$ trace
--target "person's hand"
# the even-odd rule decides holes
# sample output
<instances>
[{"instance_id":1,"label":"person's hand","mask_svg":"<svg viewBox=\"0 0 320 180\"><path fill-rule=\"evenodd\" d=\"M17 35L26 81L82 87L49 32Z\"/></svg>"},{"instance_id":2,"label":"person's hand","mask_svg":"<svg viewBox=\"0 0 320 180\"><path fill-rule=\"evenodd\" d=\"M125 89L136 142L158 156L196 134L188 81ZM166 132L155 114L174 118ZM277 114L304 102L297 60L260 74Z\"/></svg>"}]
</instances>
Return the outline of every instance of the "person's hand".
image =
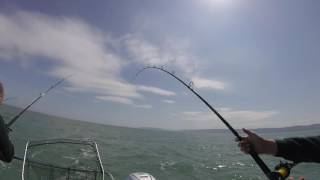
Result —
<instances>
[{"instance_id":1,"label":"person's hand","mask_svg":"<svg viewBox=\"0 0 320 180\"><path fill-rule=\"evenodd\" d=\"M263 151L263 147L264 139L259 136L251 131L247 130L248 129L243 129L243 132L247 134L248 135L247 137L243 137L241 141L239 141L238 146L239 146L241 151L247 154L250 153L251 150L255 150L256 153L261 154ZM251 149L252 148L254 149Z\"/></svg>"},{"instance_id":2,"label":"person's hand","mask_svg":"<svg viewBox=\"0 0 320 180\"><path fill-rule=\"evenodd\" d=\"M275 155L277 151L277 146L275 141L273 140L267 140L259 136L251 131L247 130L248 129L243 129L244 133L245 133L249 136L245 137L244 136L240 142L239 140L238 146L239 146L241 151L247 154L251 152L250 151L254 150L257 154L268 154Z\"/></svg>"}]
</instances>

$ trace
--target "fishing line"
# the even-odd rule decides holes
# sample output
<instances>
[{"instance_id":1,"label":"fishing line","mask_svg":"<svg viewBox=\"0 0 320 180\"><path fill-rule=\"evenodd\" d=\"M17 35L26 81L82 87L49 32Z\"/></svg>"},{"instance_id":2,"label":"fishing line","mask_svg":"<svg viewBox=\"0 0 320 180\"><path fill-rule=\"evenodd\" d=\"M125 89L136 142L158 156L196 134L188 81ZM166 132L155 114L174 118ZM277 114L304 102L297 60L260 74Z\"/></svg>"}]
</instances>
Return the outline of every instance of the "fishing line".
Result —
<instances>
[{"instance_id":1,"label":"fishing line","mask_svg":"<svg viewBox=\"0 0 320 180\"><path fill-rule=\"evenodd\" d=\"M43 97L47 95L50 91L56 87L64 81L72 76L73 75L70 75L66 77L59 80L48 88L48 89L43 92L28 105L20 112L9 121L6 125L9 130L11 130L10 128L21 116L22 115L34 104L38 101Z\"/></svg>"},{"instance_id":2,"label":"fishing line","mask_svg":"<svg viewBox=\"0 0 320 180\"><path fill-rule=\"evenodd\" d=\"M241 141L243 139L235 129L221 116L219 112L214 109L208 102L193 89L193 85L192 81L188 84L176 76L174 72L170 72L163 68L164 67L151 66L147 66L142 69L136 73L135 77L137 77L139 74L148 69L154 69L159 70L169 75L174 78L182 84L188 89L195 95L222 121L233 134L237 139ZM278 177L280 176L278 172L272 172L269 168L254 150L252 147L249 153L254 160L269 180L276 180L283 179L282 177Z\"/></svg>"}]
</instances>

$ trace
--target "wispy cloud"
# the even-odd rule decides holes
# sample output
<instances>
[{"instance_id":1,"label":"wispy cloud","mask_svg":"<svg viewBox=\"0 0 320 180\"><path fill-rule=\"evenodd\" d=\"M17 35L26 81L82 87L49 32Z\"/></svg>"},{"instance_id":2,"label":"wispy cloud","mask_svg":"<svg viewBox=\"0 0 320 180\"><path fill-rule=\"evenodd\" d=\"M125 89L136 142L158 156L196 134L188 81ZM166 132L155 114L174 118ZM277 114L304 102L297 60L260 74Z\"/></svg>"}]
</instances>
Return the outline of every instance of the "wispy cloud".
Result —
<instances>
[{"instance_id":1,"label":"wispy cloud","mask_svg":"<svg viewBox=\"0 0 320 180\"><path fill-rule=\"evenodd\" d=\"M212 80L198 77L194 77L191 79L194 84L196 88L203 89L209 89L220 90L224 90L226 87L226 83L220 81Z\"/></svg>"},{"instance_id":2,"label":"wispy cloud","mask_svg":"<svg viewBox=\"0 0 320 180\"><path fill-rule=\"evenodd\" d=\"M91 93L100 97L108 97L110 101L121 101L125 103L133 102L135 98L140 98L144 96L140 92L147 92L165 96L170 96L175 95L175 93L155 87L145 86L137 86L129 83L121 77L121 70L130 63L120 55L117 51L109 47L114 47L118 45L119 41L97 28L77 18L50 16L39 13L21 11L11 15L0 14L0 60L13 61L19 62L20 65L27 66L32 62L48 61L52 65L47 73L52 76L59 78L69 74L75 74L73 78L68 79L69 85L66 89L73 92L82 92ZM141 50L141 53L154 51L148 48L145 50ZM147 55L145 60L152 57L152 55ZM110 98L112 97L120 97L118 98Z\"/></svg>"},{"instance_id":3,"label":"wispy cloud","mask_svg":"<svg viewBox=\"0 0 320 180\"><path fill-rule=\"evenodd\" d=\"M84 22L78 19L73 18L49 16L37 13L23 12L19 12L12 15L0 15L0 53L1 59L14 60L18 59L23 63L36 60L41 61L50 61L53 63L52 67L49 71L49 74L56 77L61 77L70 74L76 73L76 78L68 79L69 83L74 87L79 89L95 91L103 94L113 92L119 92L116 94L127 97L134 96L138 94L133 87L129 86L116 76L126 63L117 55L104 46L109 40L108 36L99 30Z\"/></svg>"},{"instance_id":4,"label":"wispy cloud","mask_svg":"<svg viewBox=\"0 0 320 180\"><path fill-rule=\"evenodd\" d=\"M0 30L1 34L1 40L0 44L1 48L1 55L5 54L7 58L14 58L15 56L24 57L28 60L33 60L26 57L34 55L55 59L59 63L57 68L62 67L70 68L85 73L91 72L92 69L99 70L97 73L107 72L110 73L114 73L118 72L123 64L119 57L105 48L104 44L107 38L101 31L78 19L62 17L52 17L37 13L19 12L11 16L3 15L0 16L0 22L1 26Z\"/></svg>"},{"instance_id":5,"label":"wispy cloud","mask_svg":"<svg viewBox=\"0 0 320 180\"><path fill-rule=\"evenodd\" d=\"M176 101L165 99L163 100L162 101L162 102L170 104L174 104L175 102Z\"/></svg>"},{"instance_id":6,"label":"wispy cloud","mask_svg":"<svg viewBox=\"0 0 320 180\"><path fill-rule=\"evenodd\" d=\"M137 85L137 90L142 91L148 92L160 95L167 96L173 96L177 94L171 91L166 90L155 87L145 86L139 85L138 87Z\"/></svg>"},{"instance_id":7,"label":"wispy cloud","mask_svg":"<svg viewBox=\"0 0 320 180\"><path fill-rule=\"evenodd\" d=\"M154 65L158 66L165 65L180 71L181 72L189 75L194 72L198 64L197 64L194 56L190 53L188 53L190 50L190 46L188 42L181 41L165 40L160 43L155 42L151 42L136 34L131 34L123 38L122 41L127 52L132 59L137 62L144 65Z\"/></svg>"},{"instance_id":8,"label":"wispy cloud","mask_svg":"<svg viewBox=\"0 0 320 180\"><path fill-rule=\"evenodd\" d=\"M112 96L96 96L97 99L101 100L114 102L123 104L132 105L135 103L130 99L122 97Z\"/></svg>"},{"instance_id":9,"label":"wispy cloud","mask_svg":"<svg viewBox=\"0 0 320 180\"><path fill-rule=\"evenodd\" d=\"M134 101L130 100L132 99L122 97L114 96L96 96L96 99L105 101L109 101L111 102L123 104L133 106L131 107L142 108L152 108L152 106L151 105L143 104L138 104L134 103Z\"/></svg>"},{"instance_id":10,"label":"wispy cloud","mask_svg":"<svg viewBox=\"0 0 320 180\"><path fill-rule=\"evenodd\" d=\"M149 109L152 108L152 105L147 104L141 105L139 105L135 104L134 107L139 108Z\"/></svg>"},{"instance_id":11,"label":"wispy cloud","mask_svg":"<svg viewBox=\"0 0 320 180\"><path fill-rule=\"evenodd\" d=\"M208 79L198 76L194 76L195 70L198 65L196 58L192 54L188 53L191 47L188 42L180 43L174 42L169 40L164 43L160 44L152 43L144 39L137 35L127 35L122 41L124 45L127 50L130 57L135 61L141 64L146 65L151 65L160 66L165 65L165 68L174 69L186 76L190 77L195 86L200 89L205 89L222 90L226 89L227 85L226 83L221 81Z\"/></svg>"},{"instance_id":12,"label":"wispy cloud","mask_svg":"<svg viewBox=\"0 0 320 180\"><path fill-rule=\"evenodd\" d=\"M219 112L227 119L238 123L246 123L251 122L258 121L270 118L278 113L279 112L273 111L261 111L241 110L234 110L230 108L218 108ZM183 119L194 121L209 121L213 119L217 119L217 117L211 112L190 111L186 111L181 113L183 115Z\"/></svg>"}]
</instances>

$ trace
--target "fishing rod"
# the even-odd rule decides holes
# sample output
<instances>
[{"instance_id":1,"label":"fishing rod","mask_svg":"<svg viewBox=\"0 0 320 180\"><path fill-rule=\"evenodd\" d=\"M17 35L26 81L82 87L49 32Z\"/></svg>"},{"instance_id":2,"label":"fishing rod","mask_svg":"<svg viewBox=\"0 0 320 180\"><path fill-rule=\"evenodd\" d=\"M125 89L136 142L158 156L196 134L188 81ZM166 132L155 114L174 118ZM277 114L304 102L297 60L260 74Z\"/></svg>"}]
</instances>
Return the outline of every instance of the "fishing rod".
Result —
<instances>
[{"instance_id":1,"label":"fishing rod","mask_svg":"<svg viewBox=\"0 0 320 180\"><path fill-rule=\"evenodd\" d=\"M71 75L68 76L59 80L48 88L47 90L43 92L28 105L20 112L9 121L6 125L9 130L11 130L10 128L21 116L23 114L34 104L38 101L53 89L56 87L60 84L67 79L71 77Z\"/></svg>"},{"instance_id":2,"label":"fishing rod","mask_svg":"<svg viewBox=\"0 0 320 180\"><path fill-rule=\"evenodd\" d=\"M180 82L201 100L222 122L222 123L226 125L227 127L240 142L243 139L235 129L221 116L219 112L215 109L201 96L192 88L193 83L191 82L188 84L186 83L174 74L174 72L170 72L166 70L162 67L152 66L147 66L142 69L136 73L136 77L145 70L148 69L154 69L159 70L171 76ZM290 163L283 163L278 166L275 170L277 170L272 172L269 168L259 156L255 151L252 147L249 153L254 160L269 180L283 180L288 177L288 176L290 172L291 166L285 166ZM284 172L286 173L282 173L282 171Z\"/></svg>"}]
</instances>

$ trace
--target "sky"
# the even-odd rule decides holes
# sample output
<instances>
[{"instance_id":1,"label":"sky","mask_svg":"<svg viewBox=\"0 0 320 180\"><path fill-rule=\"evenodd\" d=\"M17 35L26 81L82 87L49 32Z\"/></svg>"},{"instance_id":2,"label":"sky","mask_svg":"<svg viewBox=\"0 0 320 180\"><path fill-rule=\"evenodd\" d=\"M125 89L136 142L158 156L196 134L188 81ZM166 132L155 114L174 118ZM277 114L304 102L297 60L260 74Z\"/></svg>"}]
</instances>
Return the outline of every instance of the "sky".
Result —
<instances>
[{"instance_id":1,"label":"sky","mask_svg":"<svg viewBox=\"0 0 320 180\"><path fill-rule=\"evenodd\" d=\"M142 0L100 0L90 1L82 0L54 1L32 0L26 1L0 0L0 80L5 86L7 100L6 104L22 107L27 105L42 92L59 79L71 75L62 85L55 89L33 106L31 110L58 116L105 124L130 127L148 127L177 130L182 129L200 129L225 128L215 115L193 94L171 77L157 70L146 70L135 79L135 74L146 65L161 66L173 72L188 83L192 82L196 91L200 94L236 128L255 128L278 127L319 123L320 111L319 79L320 75L320 33L320 2L316 0L265 0L261 1L249 0L165 0L158 1Z\"/></svg>"}]
</instances>

